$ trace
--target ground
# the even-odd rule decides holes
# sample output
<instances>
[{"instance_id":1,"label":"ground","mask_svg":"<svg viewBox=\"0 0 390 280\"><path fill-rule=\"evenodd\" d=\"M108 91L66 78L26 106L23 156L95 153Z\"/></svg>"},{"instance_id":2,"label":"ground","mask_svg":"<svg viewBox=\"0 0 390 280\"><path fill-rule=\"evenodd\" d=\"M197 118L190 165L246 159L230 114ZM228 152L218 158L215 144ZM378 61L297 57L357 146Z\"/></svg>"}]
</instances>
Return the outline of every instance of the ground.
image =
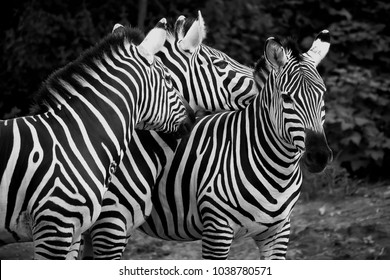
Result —
<instances>
[{"instance_id":1,"label":"ground","mask_svg":"<svg viewBox=\"0 0 390 280\"><path fill-rule=\"evenodd\" d=\"M294 209L291 221L291 236L287 259L390 259L390 184L364 184L350 190L335 192L331 195L318 196L314 198L302 196ZM124 259L201 259L200 241L183 243L164 241L151 238L137 232L133 237L124 254ZM235 241L231 250L230 259L258 259L258 253L254 241L247 239ZM0 259L32 259L32 247L30 242L23 244L14 244L5 246L0 249Z\"/></svg>"}]
</instances>

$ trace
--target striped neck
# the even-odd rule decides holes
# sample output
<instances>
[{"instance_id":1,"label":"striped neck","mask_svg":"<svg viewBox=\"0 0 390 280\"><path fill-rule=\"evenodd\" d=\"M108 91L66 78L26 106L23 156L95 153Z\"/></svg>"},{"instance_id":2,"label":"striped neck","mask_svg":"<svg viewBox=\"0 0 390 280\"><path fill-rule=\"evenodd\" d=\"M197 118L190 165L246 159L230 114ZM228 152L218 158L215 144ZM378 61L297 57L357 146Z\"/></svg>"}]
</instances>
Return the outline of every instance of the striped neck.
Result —
<instances>
[{"instance_id":1,"label":"striped neck","mask_svg":"<svg viewBox=\"0 0 390 280\"><path fill-rule=\"evenodd\" d=\"M172 75L172 79L174 86L188 102L193 109L201 109L213 112L223 111L227 110L231 111L245 108L258 93L253 77L251 68L239 63L222 52L204 44L200 44L191 52L182 50L178 44L178 40L174 35L170 34L161 52L157 54Z\"/></svg>"}]
</instances>

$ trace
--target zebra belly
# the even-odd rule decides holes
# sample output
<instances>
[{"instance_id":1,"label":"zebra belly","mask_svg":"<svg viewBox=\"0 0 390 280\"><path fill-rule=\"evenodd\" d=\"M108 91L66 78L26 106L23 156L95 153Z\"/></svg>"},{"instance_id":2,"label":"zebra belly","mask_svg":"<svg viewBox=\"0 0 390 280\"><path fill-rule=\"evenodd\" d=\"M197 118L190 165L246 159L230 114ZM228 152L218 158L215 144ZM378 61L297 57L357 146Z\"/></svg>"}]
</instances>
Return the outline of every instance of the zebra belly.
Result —
<instances>
[{"instance_id":1,"label":"zebra belly","mask_svg":"<svg viewBox=\"0 0 390 280\"><path fill-rule=\"evenodd\" d=\"M186 221L181 219L173 221L166 220L166 217L159 215L155 208L151 211L151 215L147 218L145 223L141 225L138 229L149 236L157 238L166 240L183 241L194 241L202 239L202 235L203 227L201 223L194 223L194 220L198 220L200 217L191 217Z\"/></svg>"},{"instance_id":2,"label":"zebra belly","mask_svg":"<svg viewBox=\"0 0 390 280\"><path fill-rule=\"evenodd\" d=\"M287 216L286 219L283 219L279 222L275 224L271 225L265 225L261 223L256 222L252 222L249 224L242 225L232 224L231 225L234 231L234 239L246 238L249 237L259 239L266 239L271 236L277 233L282 227L285 221L289 219L288 218Z\"/></svg>"},{"instance_id":3,"label":"zebra belly","mask_svg":"<svg viewBox=\"0 0 390 280\"><path fill-rule=\"evenodd\" d=\"M138 230L147 235L154 238L170 241L180 241L184 242L201 240L202 239L202 235L190 236L178 236L177 234L173 233L167 233L169 234L159 232L157 231L150 230L150 228L146 225L147 226L143 225L141 227L137 228Z\"/></svg>"},{"instance_id":4,"label":"zebra belly","mask_svg":"<svg viewBox=\"0 0 390 280\"><path fill-rule=\"evenodd\" d=\"M193 223L183 227L183 221L176 220L176 223L166 224L163 217L162 219L155 211L152 211L152 215L147 219L145 223L137 229L151 237L167 240L180 241L192 241L201 240L203 228L202 224L198 224L195 228ZM259 239L266 239L279 231L283 225L285 221L289 219L289 216L279 221L281 222L271 225L267 225L254 221L248 221L242 224L238 224L232 221L228 222L229 226L234 230L234 238L235 240L249 237Z\"/></svg>"}]
</instances>

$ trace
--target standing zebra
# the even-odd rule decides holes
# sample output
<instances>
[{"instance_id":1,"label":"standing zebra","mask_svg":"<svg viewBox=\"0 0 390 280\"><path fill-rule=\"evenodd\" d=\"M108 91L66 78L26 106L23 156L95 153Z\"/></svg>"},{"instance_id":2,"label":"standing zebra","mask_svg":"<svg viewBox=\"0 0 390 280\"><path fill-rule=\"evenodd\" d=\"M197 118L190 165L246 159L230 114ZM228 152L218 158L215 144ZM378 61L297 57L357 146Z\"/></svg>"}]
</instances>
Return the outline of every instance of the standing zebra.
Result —
<instances>
[{"instance_id":1,"label":"standing zebra","mask_svg":"<svg viewBox=\"0 0 390 280\"><path fill-rule=\"evenodd\" d=\"M140 228L148 235L168 240L188 241L202 239L202 257L208 259L227 259L233 239L243 237L253 237L259 249L261 258L270 259L285 259L290 230L290 214L299 196L302 179L300 160L310 172L321 172L331 160L332 154L328 146L323 129L323 124L325 117L323 96L326 89L322 79L315 68L328 52L330 44L330 36L328 31L324 31L319 34L308 52L301 54L293 42L288 40L284 45L274 38L267 39L265 46L264 61L256 66L255 77L263 87L260 93L247 108L236 112L218 113L201 119L194 127L189 137L182 140L175 152L167 153L166 165L152 194L153 208L151 215ZM263 81L264 73L269 73L268 78Z\"/></svg>"},{"instance_id":2,"label":"standing zebra","mask_svg":"<svg viewBox=\"0 0 390 280\"><path fill-rule=\"evenodd\" d=\"M142 37L137 30L129 29L119 35L115 34L109 36L85 53L78 59L52 74L43 85L40 94L40 102L35 115L0 121L0 245L16 242L34 241L34 259L59 259L72 258L77 251L81 234L91 226L99 216L103 197L108 185L130 142L134 129L138 127L168 132L186 131L189 125L187 109L171 83L169 74L165 72L165 67L154 56L162 47L166 39L166 22L163 18L138 46L132 42Z\"/></svg>"},{"instance_id":3,"label":"standing zebra","mask_svg":"<svg viewBox=\"0 0 390 280\"><path fill-rule=\"evenodd\" d=\"M200 12L196 21L182 16L178 18L172 31L168 33L168 37L163 49L157 54L170 71L174 85L194 109L199 109L211 111L244 109L259 92L253 78L252 69L240 64L225 54L201 43L205 36L205 25ZM130 145L128 151L113 178L109 189L104 198L102 212L97 221L91 229L91 234L93 238L94 258L120 259L132 231L145 221L152 209L151 196L152 189L166 162L164 153L173 151L177 145L177 140L167 135L144 131L136 131ZM84 257L91 257L90 244L84 247ZM120 26L116 25L114 32L121 32Z\"/></svg>"}]
</instances>

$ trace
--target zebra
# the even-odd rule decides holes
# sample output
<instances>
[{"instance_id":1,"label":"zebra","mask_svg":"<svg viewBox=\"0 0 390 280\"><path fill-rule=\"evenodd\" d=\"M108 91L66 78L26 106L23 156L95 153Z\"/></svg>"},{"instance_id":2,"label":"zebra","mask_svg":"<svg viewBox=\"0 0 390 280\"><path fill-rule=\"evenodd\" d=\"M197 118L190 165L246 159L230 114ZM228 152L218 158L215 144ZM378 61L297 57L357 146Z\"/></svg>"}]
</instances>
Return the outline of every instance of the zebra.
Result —
<instances>
[{"instance_id":1,"label":"zebra","mask_svg":"<svg viewBox=\"0 0 390 280\"><path fill-rule=\"evenodd\" d=\"M204 20L199 10L197 19L179 16L175 22L173 31L169 32L167 40L164 47L158 55L171 73L174 85L187 101L193 110L204 112L213 112L239 110L245 108L258 93L252 74L252 69L236 61L223 52L202 43L206 37L206 26Z\"/></svg>"},{"instance_id":2,"label":"zebra","mask_svg":"<svg viewBox=\"0 0 390 280\"><path fill-rule=\"evenodd\" d=\"M187 106L173 86L170 76L163 64L154 55L162 48L167 36L167 19L163 19L144 37L139 30L127 28L123 33L109 35L95 46L82 54L79 58L53 73L43 84L38 97L39 102L29 116L0 121L0 245L17 242L34 241L34 259L66 259L75 258L82 232L86 230L95 222L99 215L104 194L111 179L129 145L133 132L136 128L149 129L176 134L188 132L194 119L192 110Z\"/></svg>"},{"instance_id":3,"label":"zebra","mask_svg":"<svg viewBox=\"0 0 390 280\"><path fill-rule=\"evenodd\" d=\"M310 49L302 54L293 40L281 41L272 37L266 40L263 59L258 62L254 71L254 78L262 88L260 94L244 109L234 112L223 112L204 117L196 123L188 138L182 139L175 151L171 150L165 153L166 160L165 167L157 182L152 194L153 208L151 214L139 229L148 235L162 239L182 241L202 240L202 259L227 259L231 244L235 238L252 237L259 250L261 259L285 259L289 240L290 228L290 215L299 196L302 180L301 164L313 173L321 172L332 159L332 152L328 146L323 127L325 119L324 94L326 90L324 83L316 68L318 64L326 55L330 46L330 34L326 29L318 34Z\"/></svg>"},{"instance_id":4,"label":"zebra","mask_svg":"<svg viewBox=\"0 0 390 280\"><path fill-rule=\"evenodd\" d=\"M259 92L252 74L253 69L239 63L222 52L202 43L206 35L206 27L202 16L199 11L197 19L181 16L177 18L172 31L168 33L168 38L161 52L157 53L170 72L175 86L194 110L213 112L244 109ZM95 257L93 258L120 259L133 230L143 223L152 210L151 195L152 189L159 175L165 164L164 155L166 146L174 150L177 144L177 140L168 135L136 130L123 161L114 175L108 191L104 197L102 213L90 231L93 238L93 246L95 253L93 254L90 234L84 234L86 243L81 254L85 258ZM121 25L115 25L114 32L121 32Z\"/></svg>"}]
</instances>

